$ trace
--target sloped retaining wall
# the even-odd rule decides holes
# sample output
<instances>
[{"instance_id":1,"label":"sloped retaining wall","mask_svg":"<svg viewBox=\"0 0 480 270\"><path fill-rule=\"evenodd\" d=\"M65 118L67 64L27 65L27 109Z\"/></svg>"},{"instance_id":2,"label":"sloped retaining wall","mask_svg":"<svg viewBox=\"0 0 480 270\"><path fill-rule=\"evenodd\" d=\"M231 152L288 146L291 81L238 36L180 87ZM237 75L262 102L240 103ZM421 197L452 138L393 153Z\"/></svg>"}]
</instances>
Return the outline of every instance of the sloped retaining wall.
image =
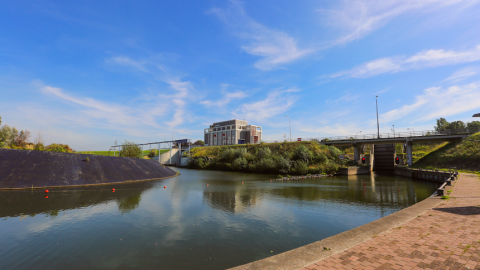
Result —
<instances>
[{"instance_id":1,"label":"sloped retaining wall","mask_svg":"<svg viewBox=\"0 0 480 270\"><path fill-rule=\"evenodd\" d=\"M78 154L23 150L0 149L0 189L34 188L47 187L55 187L97 185L126 182L152 180L173 177L178 174L171 169L160 165L157 161L133 158L102 156L86 154ZM88 156L89 162L85 161Z\"/></svg>"},{"instance_id":2,"label":"sloped retaining wall","mask_svg":"<svg viewBox=\"0 0 480 270\"><path fill-rule=\"evenodd\" d=\"M404 167L395 167L394 172L396 175L400 175L413 178L428 180L436 182L440 182L442 183L449 179L451 174L450 172L440 171L432 171L417 169L411 169Z\"/></svg>"}]
</instances>

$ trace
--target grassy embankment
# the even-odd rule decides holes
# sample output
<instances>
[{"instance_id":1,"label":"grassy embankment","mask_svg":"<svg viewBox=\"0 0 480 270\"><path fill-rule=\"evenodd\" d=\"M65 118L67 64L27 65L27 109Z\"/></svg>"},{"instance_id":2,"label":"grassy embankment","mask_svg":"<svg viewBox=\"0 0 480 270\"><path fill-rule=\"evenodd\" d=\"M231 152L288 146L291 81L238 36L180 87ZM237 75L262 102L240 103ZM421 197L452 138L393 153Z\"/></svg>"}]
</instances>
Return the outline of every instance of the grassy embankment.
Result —
<instances>
[{"instance_id":1,"label":"grassy embankment","mask_svg":"<svg viewBox=\"0 0 480 270\"><path fill-rule=\"evenodd\" d=\"M237 171L245 171L263 173L268 173L286 175L290 174L297 175L328 173L336 172L340 166L338 155L343 152L332 146L321 145L316 142L285 142L281 143L269 143L249 145L216 146L196 148L192 149L191 154L192 158L189 163L189 168L203 169Z\"/></svg>"},{"instance_id":2,"label":"grassy embankment","mask_svg":"<svg viewBox=\"0 0 480 270\"><path fill-rule=\"evenodd\" d=\"M413 167L416 168L446 170L455 166L460 171L475 173L480 174L480 142L476 141L468 141L471 140L480 140L480 132L470 136L466 139L459 142L447 143L419 159L414 163Z\"/></svg>"},{"instance_id":3,"label":"grassy embankment","mask_svg":"<svg viewBox=\"0 0 480 270\"><path fill-rule=\"evenodd\" d=\"M80 151L77 153L84 154L91 154L95 155L112 156L114 155L114 152L112 151ZM144 150L143 153L144 156L148 156L148 155L150 152L150 150ZM159 151L162 154L167 152L170 150L163 149ZM119 151L116 151L115 154L115 156L119 156ZM156 155L157 157L158 155L158 151Z\"/></svg>"}]
</instances>

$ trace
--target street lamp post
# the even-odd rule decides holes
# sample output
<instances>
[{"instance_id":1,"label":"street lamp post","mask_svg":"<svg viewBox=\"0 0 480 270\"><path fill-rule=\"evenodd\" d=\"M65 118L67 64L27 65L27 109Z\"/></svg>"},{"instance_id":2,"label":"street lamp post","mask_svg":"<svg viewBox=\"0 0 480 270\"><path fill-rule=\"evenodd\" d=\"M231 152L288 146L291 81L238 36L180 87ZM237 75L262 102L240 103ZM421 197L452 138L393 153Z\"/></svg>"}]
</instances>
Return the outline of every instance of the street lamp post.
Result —
<instances>
[{"instance_id":1,"label":"street lamp post","mask_svg":"<svg viewBox=\"0 0 480 270\"><path fill-rule=\"evenodd\" d=\"M357 137L359 132L360 133L363 131L360 131L356 133L356 139L358 139L358 137Z\"/></svg>"},{"instance_id":2,"label":"street lamp post","mask_svg":"<svg viewBox=\"0 0 480 270\"><path fill-rule=\"evenodd\" d=\"M290 135L290 143L292 141L291 136L291 124L290 117L286 115L285 117L288 117L289 121L289 125Z\"/></svg>"},{"instance_id":3,"label":"street lamp post","mask_svg":"<svg viewBox=\"0 0 480 270\"><path fill-rule=\"evenodd\" d=\"M413 136L415 131L413 130L415 129L408 128L406 129L408 130L412 130L413 132Z\"/></svg>"},{"instance_id":4,"label":"street lamp post","mask_svg":"<svg viewBox=\"0 0 480 270\"><path fill-rule=\"evenodd\" d=\"M392 125L392 130L395 138L395 132L394 125Z\"/></svg>"},{"instance_id":5,"label":"street lamp post","mask_svg":"<svg viewBox=\"0 0 480 270\"><path fill-rule=\"evenodd\" d=\"M377 121L377 138L380 138L379 133L379 125L378 110L378 96L376 96L376 105Z\"/></svg>"}]
</instances>

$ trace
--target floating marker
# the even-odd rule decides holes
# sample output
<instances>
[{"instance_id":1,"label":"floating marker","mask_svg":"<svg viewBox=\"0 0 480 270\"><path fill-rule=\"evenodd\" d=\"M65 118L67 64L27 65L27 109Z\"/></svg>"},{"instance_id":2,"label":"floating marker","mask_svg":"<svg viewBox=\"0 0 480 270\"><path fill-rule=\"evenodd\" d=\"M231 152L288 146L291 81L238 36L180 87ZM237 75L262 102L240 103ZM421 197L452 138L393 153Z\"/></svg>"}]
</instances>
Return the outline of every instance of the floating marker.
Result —
<instances>
[{"instance_id":1,"label":"floating marker","mask_svg":"<svg viewBox=\"0 0 480 270\"><path fill-rule=\"evenodd\" d=\"M112 188L112 192L115 192L115 188Z\"/></svg>"},{"instance_id":2,"label":"floating marker","mask_svg":"<svg viewBox=\"0 0 480 270\"><path fill-rule=\"evenodd\" d=\"M49 190L45 190L45 193L49 193Z\"/></svg>"},{"instance_id":3,"label":"floating marker","mask_svg":"<svg viewBox=\"0 0 480 270\"><path fill-rule=\"evenodd\" d=\"M209 186L209 184L206 184L206 186Z\"/></svg>"},{"instance_id":4,"label":"floating marker","mask_svg":"<svg viewBox=\"0 0 480 270\"><path fill-rule=\"evenodd\" d=\"M166 186L164 186L164 189L166 189Z\"/></svg>"},{"instance_id":5,"label":"floating marker","mask_svg":"<svg viewBox=\"0 0 480 270\"><path fill-rule=\"evenodd\" d=\"M245 182L242 181L241 183L243 184Z\"/></svg>"},{"instance_id":6,"label":"floating marker","mask_svg":"<svg viewBox=\"0 0 480 270\"><path fill-rule=\"evenodd\" d=\"M48 198L48 195L46 195L45 198Z\"/></svg>"}]
</instances>

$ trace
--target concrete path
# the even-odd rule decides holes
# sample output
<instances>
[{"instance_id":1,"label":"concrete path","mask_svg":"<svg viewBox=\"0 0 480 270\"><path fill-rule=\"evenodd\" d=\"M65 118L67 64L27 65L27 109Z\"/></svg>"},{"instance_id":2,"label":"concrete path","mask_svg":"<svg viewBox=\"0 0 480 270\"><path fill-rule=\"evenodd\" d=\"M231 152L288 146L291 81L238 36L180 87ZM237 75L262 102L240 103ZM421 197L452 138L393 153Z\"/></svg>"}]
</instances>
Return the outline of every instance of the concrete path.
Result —
<instances>
[{"instance_id":1,"label":"concrete path","mask_svg":"<svg viewBox=\"0 0 480 270\"><path fill-rule=\"evenodd\" d=\"M446 269L480 269L480 180L476 175L462 174L454 184L449 195L450 199L446 200L415 218L401 225L371 239L301 269Z\"/></svg>"}]
</instances>

